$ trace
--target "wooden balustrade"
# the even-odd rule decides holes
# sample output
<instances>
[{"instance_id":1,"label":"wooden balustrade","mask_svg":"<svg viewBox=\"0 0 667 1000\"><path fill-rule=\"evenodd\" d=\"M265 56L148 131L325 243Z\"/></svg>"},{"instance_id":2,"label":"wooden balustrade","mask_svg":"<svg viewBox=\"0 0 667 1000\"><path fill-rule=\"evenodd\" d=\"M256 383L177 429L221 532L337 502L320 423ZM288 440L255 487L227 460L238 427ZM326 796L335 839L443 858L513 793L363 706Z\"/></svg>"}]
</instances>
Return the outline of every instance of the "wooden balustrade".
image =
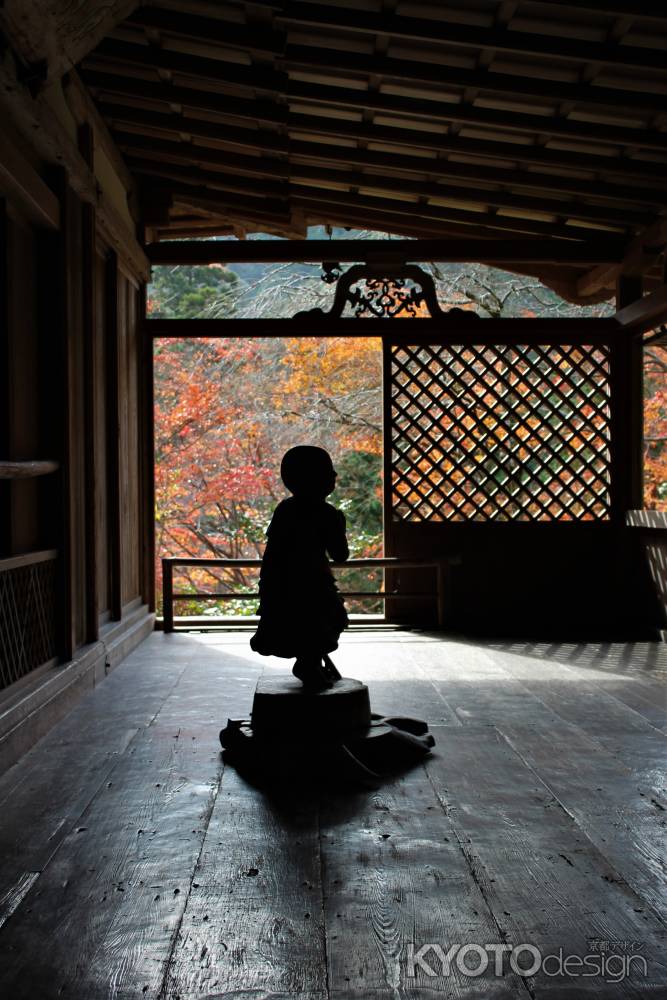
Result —
<instances>
[{"instance_id":1,"label":"wooden balustrade","mask_svg":"<svg viewBox=\"0 0 667 1000\"><path fill-rule=\"evenodd\" d=\"M444 584L445 564L453 560L419 560L388 557L351 559L343 563L331 562L332 569L358 569L363 568L399 570L423 569L432 570L434 586L430 591L347 591L340 591L341 597L385 601L389 598L412 599L430 598L435 602L437 622L440 627L444 621ZM187 566L203 568L208 567L242 569L250 568L259 569L262 563L260 559L171 558L162 558L163 581L163 629L166 634L174 631L174 602L181 600L259 600L259 593L209 592L175 592L173 580L175 568Z\"/></svg>"}]
</instances>

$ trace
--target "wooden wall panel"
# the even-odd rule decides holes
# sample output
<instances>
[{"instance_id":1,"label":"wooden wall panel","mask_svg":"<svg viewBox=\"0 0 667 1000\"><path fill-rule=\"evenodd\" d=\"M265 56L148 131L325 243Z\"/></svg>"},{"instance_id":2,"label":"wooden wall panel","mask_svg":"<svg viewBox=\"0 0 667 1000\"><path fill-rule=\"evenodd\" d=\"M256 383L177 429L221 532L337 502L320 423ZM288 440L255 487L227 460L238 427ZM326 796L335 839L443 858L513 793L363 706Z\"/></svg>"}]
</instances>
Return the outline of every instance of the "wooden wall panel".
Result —
<instances>
[{"instance_id":1,"label":"wooden wall panel","mask_svg":"<svg viewBox=\"0 0 667 1000\"><path fill-rule=\"evenodd\" d=\"M40 398L34 374L39 368L36 315L35 239L32 229L21 217L11 212L7 219L7 328L9 332L9 347L7 361L7 415L9 436L7 458L16 461L26 461L49 457L41 454L40 429ZM10 554L17 554L40 548L44 542L39 519L39 504L40 484L38 479L14 480L10 485L8 518L11 533Z\"/></svg>"},{"instance_id":2,"label":"wooden wall panel","mask_svg":"<svg viewBox=\"0 0 667 1000\"><path fill-rule=\"evenodd\" d=\"M140 545L139 488L140 465L139 461L138 373L137 288L124 274L120 272L118 285L120 412L121 468L120 472L121 494L121 599L123 607L136 599L141 593L141 583L139 567Z\"/></svg>"},{"instance_id":3,"label":"wooden wall panel","mask_svg":"<svg viewBox=\"0 0 667 1000\"><path fill-rule=\"evenodd\" d=\"M97 559L96 576L97 604L102 624L109 619L111 603L110 592L109 536L109 517L107 461L107 438L106 415L107 402L105 337L106 303L106 261L104 248L97 248L94 261L95 305L94 347L94 365L96 376L95 412L94 421L95 453L95 465L97 485L95 512L95 528L97 539Z\"/></svg>"}]
</instances>

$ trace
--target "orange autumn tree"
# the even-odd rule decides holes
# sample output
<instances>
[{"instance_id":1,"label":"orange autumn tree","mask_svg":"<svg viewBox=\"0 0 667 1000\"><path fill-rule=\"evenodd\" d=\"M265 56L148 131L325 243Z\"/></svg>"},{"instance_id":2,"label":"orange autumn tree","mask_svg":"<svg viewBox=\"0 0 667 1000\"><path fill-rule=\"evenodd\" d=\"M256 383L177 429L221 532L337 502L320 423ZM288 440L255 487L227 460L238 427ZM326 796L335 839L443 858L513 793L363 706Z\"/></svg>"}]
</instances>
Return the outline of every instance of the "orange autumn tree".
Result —
<instances>
[{"instance_id":1,"label":"orange autumn tree","mask_svg":"<svg viewBox=\"0 0 667 1000\"><path fill-rule=\"evenodd\" d=\"M644 503L647 508L660 511L667 512L667 347L655 345L644 349Z\"/></svg>"}]
</instances>

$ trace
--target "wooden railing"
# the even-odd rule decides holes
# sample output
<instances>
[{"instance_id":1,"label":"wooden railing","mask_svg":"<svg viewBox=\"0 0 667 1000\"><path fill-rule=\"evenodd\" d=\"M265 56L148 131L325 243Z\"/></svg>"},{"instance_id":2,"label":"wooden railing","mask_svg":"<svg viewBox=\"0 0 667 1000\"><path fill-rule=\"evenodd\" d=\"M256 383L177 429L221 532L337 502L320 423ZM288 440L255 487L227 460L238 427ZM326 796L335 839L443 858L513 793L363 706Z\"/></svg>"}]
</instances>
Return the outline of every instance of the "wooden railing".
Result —
<instances>
[{"instance_id":1,"label":"wooden railing","mask_svg":"<svg viewBox=\"0 0 667 1000\"><path fill-rule=\"evenodd\" d=\"M59 462L49 460L35 461L12 461L0 459L0 480L19 480L38 477L51 474L59 470Z\"/></svg>"},{"instance_id":2,"label":"wooden railing","mask_svg":"<svg viewBox=\"0 0 667 1000\"><path fill-rule=\"evenodd\" d=\"M53 549L15 556L0 560L0 688L5 688L56 657L57 648L56 633L56 566L57 552Z\"/></svg>"},{"instance_id":3,"label":"wooden railing","mask_svg":"<svg viewBox=\"0 0 667 1000\"><path fill-rule=\"evenodd\" d=\"M425 569L433 571L433 585L430 591L340 591L341 596L350 598L385 601L392 598L409 599L431 599L435 602L437 623L440 627L444 621L444 578L446 561L432 560L416 560L397 558L350 559L343 563L330 563L332 569L358 569L363 568L399 570L404 569ZM168 557L162 559L163 583L163 629L166 634L174 631L174 602L185 600L259 600L259 593L209 592L174 592L174 569L180 567L209 567L239 569L253 568L258 570L261 566L261 559L185 559ZM214 618L210 623L215 624Z\"/></svg>"}]
</instances>

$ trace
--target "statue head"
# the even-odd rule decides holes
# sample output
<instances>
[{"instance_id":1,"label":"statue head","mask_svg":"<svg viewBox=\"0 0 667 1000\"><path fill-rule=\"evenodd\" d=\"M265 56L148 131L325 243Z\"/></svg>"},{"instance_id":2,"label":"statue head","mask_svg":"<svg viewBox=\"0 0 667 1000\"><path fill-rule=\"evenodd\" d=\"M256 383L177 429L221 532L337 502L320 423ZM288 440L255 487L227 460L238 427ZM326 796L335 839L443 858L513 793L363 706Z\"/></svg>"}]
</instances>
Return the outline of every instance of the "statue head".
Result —
<instances>
[{"instance_id":1,"label":"statue head","mask_svg":"<svg viewBox=\"0 0 667 1000\"><path fill-rule=\"evenodd\" d=\"M323 499L334 490L337 475L328 452L321 447L301 445L289 449L283 457L281 464L281 477L288 490L295 496L313 499Z\"/></svg>"}]
</instances>

